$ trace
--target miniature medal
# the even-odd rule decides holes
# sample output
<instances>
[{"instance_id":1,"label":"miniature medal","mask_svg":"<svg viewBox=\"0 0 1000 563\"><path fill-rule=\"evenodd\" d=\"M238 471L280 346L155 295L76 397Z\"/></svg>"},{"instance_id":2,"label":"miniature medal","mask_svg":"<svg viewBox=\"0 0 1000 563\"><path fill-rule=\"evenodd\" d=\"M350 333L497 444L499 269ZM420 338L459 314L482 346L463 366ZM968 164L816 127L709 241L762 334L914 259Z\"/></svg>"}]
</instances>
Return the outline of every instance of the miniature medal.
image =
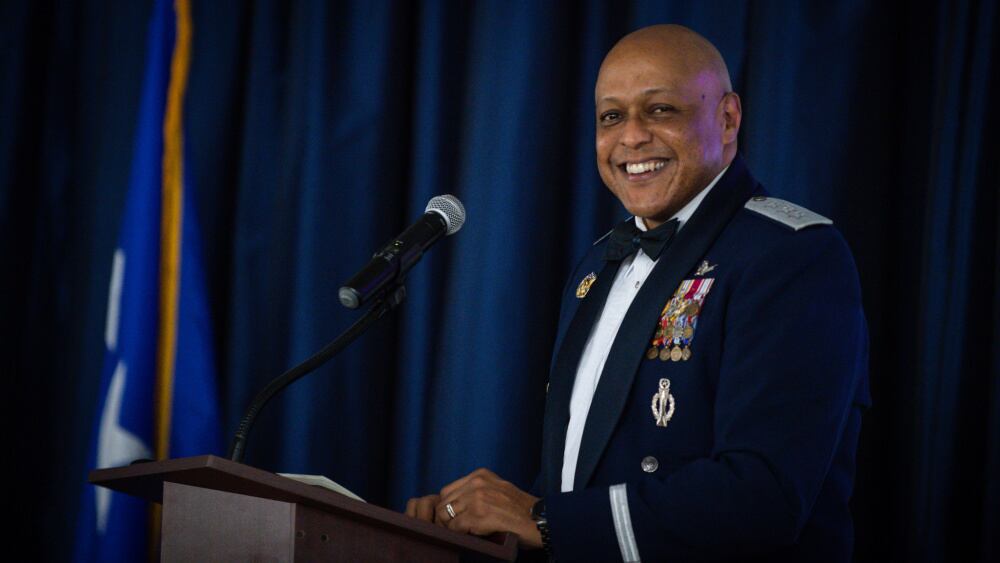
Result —
<instances>
[{"instance_id":1,"label":"miniature medal","mask_svg":"<svg viewBox=\"0 0 1000 563\"><path fill-rule=\"evenodd\" d=\"M683 355L682 350L680 346L674 346L670 352L670 359L675 362L679 361L683 359Z\"/></svg>"},{"instance_id":2,"label":"miniature medal","mask_svg":"<svg viewBox=\"0 0 1000 563\"><path fill-rule=\"evenodd\" d=\"M589 291L591 287L596 280L596 274L593 272L591 272L581 280L576 290L576 296L579 300L585 297Z\"/></svg>"},{"instance_id":3,"label":"miniature medal","mask_svg":"<svg viewBox=\"0 0 1000 563\"><path fill-rule=\"evenodd\" d=\"M670 379L662 378L659 382L659 388L658 392L654 394L651 405L654 418L657 426L665 428L675 412L675 400L672 394L670 394Z\"/></svg>"}]
</instances>

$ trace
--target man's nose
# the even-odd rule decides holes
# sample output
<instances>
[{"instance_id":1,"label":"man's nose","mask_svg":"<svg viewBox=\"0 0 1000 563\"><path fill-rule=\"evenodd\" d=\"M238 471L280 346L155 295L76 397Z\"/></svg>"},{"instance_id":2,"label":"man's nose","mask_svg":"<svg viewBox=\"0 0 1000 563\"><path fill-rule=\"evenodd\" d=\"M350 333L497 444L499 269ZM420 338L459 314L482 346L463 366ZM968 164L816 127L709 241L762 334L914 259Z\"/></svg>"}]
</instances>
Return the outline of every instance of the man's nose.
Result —
<instances>
[{"instance_id":1,"label":"man's nose","mask_svg":"<svg viewBox=\"0 0 1000 563\"><path fill-rule=\"evenodd\" d=\"M624 124L624 129L620 138L620 141L623 146L630 148L638 148L652 140L652 135L648 128L646 123L640 118L633 117L626 120Z\"/></svg>"}]
</instances>

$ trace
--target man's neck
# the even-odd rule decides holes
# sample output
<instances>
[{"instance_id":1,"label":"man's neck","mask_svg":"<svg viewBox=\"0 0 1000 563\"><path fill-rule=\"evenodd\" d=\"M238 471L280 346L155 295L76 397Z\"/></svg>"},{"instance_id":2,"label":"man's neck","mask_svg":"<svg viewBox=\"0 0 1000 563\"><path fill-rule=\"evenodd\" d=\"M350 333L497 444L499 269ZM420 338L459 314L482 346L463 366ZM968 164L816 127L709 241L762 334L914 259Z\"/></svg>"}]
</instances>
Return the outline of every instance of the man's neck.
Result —
<instances>
[{"instance_id":1,"label":"man's neck","mask_svg":"<svg viewBox=\"0 0 1000 563\"><path fill-rule=\"evenodd\" d=\"M694 213L704 199L728 169L728 164L707 186L700 191L687 203L667 220L678 219L678 231L684 226L687 221ZM636 226L641 230L644 231L653 229L667 221L658 221L654 219L635 217Z\"/></svg>"}]
</instances>

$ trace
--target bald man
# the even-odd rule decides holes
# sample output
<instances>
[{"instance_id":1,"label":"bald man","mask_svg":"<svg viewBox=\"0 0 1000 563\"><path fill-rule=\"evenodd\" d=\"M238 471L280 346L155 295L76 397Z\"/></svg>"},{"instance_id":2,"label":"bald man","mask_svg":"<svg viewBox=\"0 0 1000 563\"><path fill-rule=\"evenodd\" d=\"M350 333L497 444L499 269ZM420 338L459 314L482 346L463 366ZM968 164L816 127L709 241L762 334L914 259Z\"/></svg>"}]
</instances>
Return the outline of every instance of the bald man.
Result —
<instances>
[{"instance_id":1,"label":"bald man","mask_svg":"<svg viewBox=\"0 0 1000 563\"><path fill-rule=\"evenodd\" d=\"M867 333L856 270L849 249L829 219L769 195L751 175L736 148L742 108L721 55L707 40L685 27L666 25L637 30L617 43L602 63L595 90L597 166L603 181L633 216L596 242L572 274L564 292L545 411L541 472L530 494L483 468L448 485L437 494L409 501L407 514L475 535L509 530L518 534L523 549L541 548L557 561L687 561L692 560L849 561L854 537L849 507L861 413L870 402L867 384Z\"/></svg>"}]
</instances>

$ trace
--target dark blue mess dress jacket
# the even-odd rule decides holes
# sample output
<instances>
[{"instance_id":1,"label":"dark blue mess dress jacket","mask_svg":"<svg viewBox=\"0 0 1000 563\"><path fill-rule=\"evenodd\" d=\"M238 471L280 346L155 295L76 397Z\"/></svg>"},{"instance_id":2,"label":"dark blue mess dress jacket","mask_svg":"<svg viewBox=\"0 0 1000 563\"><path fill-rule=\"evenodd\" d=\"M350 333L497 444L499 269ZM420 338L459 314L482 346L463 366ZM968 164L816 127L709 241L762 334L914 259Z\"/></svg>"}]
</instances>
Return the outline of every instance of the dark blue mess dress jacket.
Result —
<instances>
[{"instance_id":1,"label":"dark blue mess dress jacket","mask_svg":"<svg viewBox=\"0 0 1000 563\"><path fill-rule=\"evenodd\" d=\"M856 266L840 233L830 224L795 225L809 211L769 197L738 156L664 252L630 306L612 346L586 420L572 492L560 493L564 445L575 373L588 336L601 311L620 262L604 261L605 240L597 241L572 274L564 292L544 417L542 465L535 492L544 495L555 561L850 561L854 541L849 506L862 411L870 404L867 369L868 340ZM664 380L669 380L669 392L654 403ZM665 427L656 422L670 413Z\"/></svg>"}]
</instances>

